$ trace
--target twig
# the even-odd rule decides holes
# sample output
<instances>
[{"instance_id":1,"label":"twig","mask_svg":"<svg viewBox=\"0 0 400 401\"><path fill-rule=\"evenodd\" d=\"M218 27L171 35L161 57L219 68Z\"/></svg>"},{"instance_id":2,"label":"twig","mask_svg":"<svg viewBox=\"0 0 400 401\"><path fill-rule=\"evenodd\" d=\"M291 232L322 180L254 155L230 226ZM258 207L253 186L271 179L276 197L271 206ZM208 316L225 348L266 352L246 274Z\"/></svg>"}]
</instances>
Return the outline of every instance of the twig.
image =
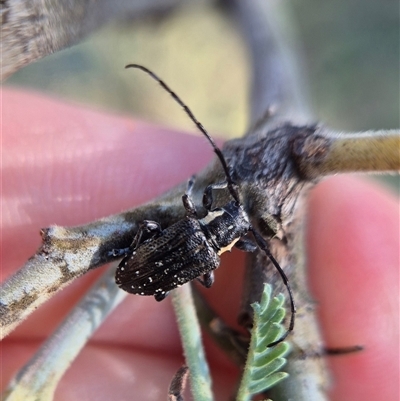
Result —
<instances>
[{"instance_id":1,"label":"twig","mask_svg":"<svg viewBox=\"0 0 400 401\"><path fill-rule=\"evenodd\" d=\"M302 70L303 60L300 50L300 45L296 39L299 36L296 31L296 21L291 16L291 10L286 1L278 0L252 0L248 1L234 0L232 5L242 27L243 35L250 53L252 73L250 106L251 126L259 121L270 110L290 118L299 123L310 121L312 115L305 75Z\"/></svg>"},{"instance_id":2,"label":"twig","mask_svg":"<svg viewBox=\"0 0 400 401\"><path fill-rule=\"evenodd\" d=\"M320 137L317 130L315 136L306 138L299 138L294 144L294 154L298 161L298 165L302 174L309 179L338 173L353 172L376 173L381 172L398 171L400 168L400 130L392 130L370 131L358 133L343 133L322 129Z\"/></svg>"},{"instance_id":3,"label":"twig","mask_svg":"<svg viewBox=\"0 0 400 401\"><path fill-rule=\"evenodd\" d=\"M51 401L55 390L60 379L92 335L109 314L127 295L116 286L114 277L115 269L109 269L94 285L88 293L66 318L60 326L18 374L11 383L2 399L9 401L23 400L28 401L40 400L45 401Z\"/></svg>"},{"instance_id":4,"label":"twig","mask_svg":"<svg viewBox=\"0 0 400 401\"><path fill-rule=\"evenodd\" d=\"M2 284L0 288L0 333L2 338L8 334L32 312L39 306L77 278L86 273L90 270L113 260L110 252L114 249L119 249L129 246L137 229L137 224L146 218L154 219L167 226L183 216L183 210L174 206L179 201L184 190L183 186L174 189L159 199L159 203L152 203L151 207L146 205L130 211L99 220L87 225L71 228L55 226L42 230L42 245L34 256L30 258L24 266Z\"/></svg>"},{"instance_id":5,"label":"twig","mask_svg":"<svg viewBox=\"0 0 400 401\"><path fill-rule=\"evenodd\" d=\"M175 311L185 355L186 362L190 371L190 380L194 401L213 401L211 389L211 379L207 362L205 356L202 343L200 327L197 319L197 315L191 292L191 285L189 284L175 290L171 293L172 297L172 301Z\"/></svg>"}]
</instances>

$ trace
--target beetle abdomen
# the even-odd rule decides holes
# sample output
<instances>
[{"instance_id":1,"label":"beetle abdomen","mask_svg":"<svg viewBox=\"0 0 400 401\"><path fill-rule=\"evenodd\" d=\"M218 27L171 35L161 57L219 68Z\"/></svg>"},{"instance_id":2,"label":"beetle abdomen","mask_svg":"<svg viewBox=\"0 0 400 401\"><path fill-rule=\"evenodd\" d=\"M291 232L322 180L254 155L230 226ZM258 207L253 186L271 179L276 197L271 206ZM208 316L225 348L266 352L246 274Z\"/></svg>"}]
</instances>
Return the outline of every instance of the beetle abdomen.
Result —
<instances>
[{"instance_id":1,"label":"beetle abdomen","mask_svg":"<svg viewBox=\"0 0 400 401\"><path fill-rule=\"evenodd\" d=\"M119 287L130 293L145 295L151 295L162 294L196 278L218 267L220 262L220 258L208 242L197 219L187 217L164 230L161 235L144 242L122 260L116 272L116 282Z\"/></svg>"}]
</instances>

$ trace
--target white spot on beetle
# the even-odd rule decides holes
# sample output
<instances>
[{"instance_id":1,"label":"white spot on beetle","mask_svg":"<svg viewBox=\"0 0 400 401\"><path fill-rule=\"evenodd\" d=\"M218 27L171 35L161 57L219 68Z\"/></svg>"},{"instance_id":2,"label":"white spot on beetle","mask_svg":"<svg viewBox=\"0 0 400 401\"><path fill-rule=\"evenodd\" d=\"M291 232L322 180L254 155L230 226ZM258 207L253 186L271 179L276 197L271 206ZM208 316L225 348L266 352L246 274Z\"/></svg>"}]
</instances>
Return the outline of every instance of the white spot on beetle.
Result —
<instances>
[{"instance_id":1,"label":"white spot on beetle","mask_svg":"<svg viewBox=\"0 0 400 401\"><path fill-rule=\"evenodd\" d=\"M208 225L211 221L220 216L224 214L224 210L219 210L217 211L212 211L207 214L204 218L199 220L203 225Z\"/></svg>"},{"instance_id":2,"label":"white spot on beetle","mask_svg":"<svg viewBox=\"0 0 400 401\"><path fill-rule=\"evenodd\" d=\"M220 255L225 252L229 251L230 252L232 248L235 244L240 238L237 238L233 240L230 244L225 247L221 248L217 253L219 255Z\"/></svg>"}]
</instances>

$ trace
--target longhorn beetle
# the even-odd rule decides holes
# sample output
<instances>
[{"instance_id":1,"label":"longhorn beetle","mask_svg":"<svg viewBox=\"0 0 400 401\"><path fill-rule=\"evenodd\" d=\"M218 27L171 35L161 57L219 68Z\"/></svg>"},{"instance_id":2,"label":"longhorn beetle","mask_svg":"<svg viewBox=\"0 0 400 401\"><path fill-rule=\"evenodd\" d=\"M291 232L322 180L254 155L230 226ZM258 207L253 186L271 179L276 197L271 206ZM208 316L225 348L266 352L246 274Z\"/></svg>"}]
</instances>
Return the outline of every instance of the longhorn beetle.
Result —
<instances>
[{"instance_id":1,"label":"longhorn beetle","mask_svg":"<svg viewBox=\"0 0 400 401\"><path fill-rule=\"evenodd\" d=\"M245 237L248 232L252 233L257 244L268 257L279 273L289 293L291 309L291 319L286 333L278 340L268 345L270 347L284 340L294 327L295 315L296 310L291 289L287 277L269 250L266 241L251 224L247 213L240 202L238 188L232 177L223 154L203 126L183 102L162 80L146 67L136 64L129 64L124 68L136 68L142 70L153 78L174 98L209 141L221 163L226 177L224 182L212 184L206 187L203 196L203 206L207 213L204 218L199 218L191 196L195 177L189 179L187 191L182 197L183 205L186 211L186 217L163 230L158 222L146 220L141 223L130 247L113 251L113 256L124 256L116 271L116 282L119 287L129 293L154 296L157 301L163 300L170 291L196 278L207 288L213 284L214 278L213 270L219 266L221 254L230 250L233 246L248 252L253 252L258 248L252 241ZM212 209L213 198L212 191L218 189L227 189L233 199L221 208Z\"/></svg>"}]
</instances>

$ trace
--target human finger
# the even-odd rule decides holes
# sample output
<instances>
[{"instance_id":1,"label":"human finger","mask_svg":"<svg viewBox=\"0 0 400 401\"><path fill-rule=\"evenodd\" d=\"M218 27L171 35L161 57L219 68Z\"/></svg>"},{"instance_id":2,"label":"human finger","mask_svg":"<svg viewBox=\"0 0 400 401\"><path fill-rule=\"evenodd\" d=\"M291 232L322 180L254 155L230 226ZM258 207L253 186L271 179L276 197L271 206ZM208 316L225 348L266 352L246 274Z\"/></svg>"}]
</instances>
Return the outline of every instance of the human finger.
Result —
<instances>
[{"instance_id":1,"label":"human finger","mask_svg":"<svg viewBox=\"0 0 400 401\"><path fill-rule=\"evenodd\" d=\"M364 351L352 354L328 358L333 375L332 400L355 401L369 399L382 399L394 401L398 399L399 368L398 360L399 318L399 206L395 196L374 184L350 176L333 178L325 181L313 191L310 198L307 243L309 263L309 273L313 292L317 301L322 331L328 348L337 348L361 344L365 347Z\"/></svg>"}]
</instances>

